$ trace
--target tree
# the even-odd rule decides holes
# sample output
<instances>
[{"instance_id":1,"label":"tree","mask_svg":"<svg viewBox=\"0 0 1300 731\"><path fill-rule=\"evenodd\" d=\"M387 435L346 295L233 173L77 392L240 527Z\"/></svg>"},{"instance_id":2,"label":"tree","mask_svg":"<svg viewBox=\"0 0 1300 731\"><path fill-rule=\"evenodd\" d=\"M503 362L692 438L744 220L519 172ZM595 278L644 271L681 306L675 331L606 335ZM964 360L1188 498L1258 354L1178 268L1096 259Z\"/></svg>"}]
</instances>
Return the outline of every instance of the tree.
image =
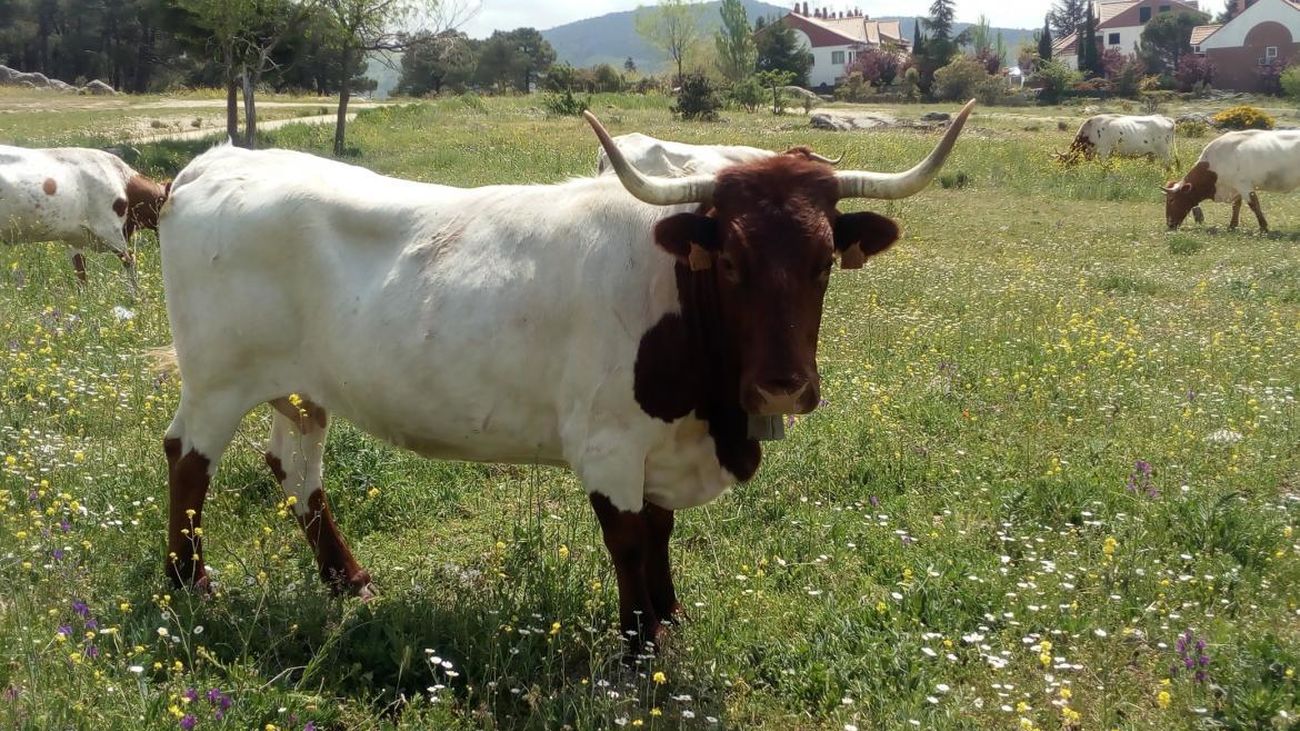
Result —
<instances>
[{"instance_id":1,"label":"tree","mask_svg":"<svg viewBox=\"0 0 1300 731\"><path fill-rule=\"evenodd\" d=\"M517 70L520 76L520 92L527 93L531 92L533 79L544 72L553 64L556 58L556 53L550 43L543 38L539 31L531 27L522 27L511 31L507 35L508 41L514 45L517 55Z\"/></svg>"},{"instance_id":2,"label":"tree","mask_svg":"<svg viewBox=\"0 0 1300 731\"><path fill-rule=\"evenodd\" d=\"M759 83L765 88L771 90L774 115L784 114L784 88L792 84L796 81L795 73L785 70L775 69L758 72L755 76Z\"/></svg>"},{"instance_id":3,"label":"tree","mask_svg":"<svg viewBox=\"0 0 1300 731\"><path fill-rule=\"evenodd\" d=\"M401 35L396 30L401 24L420 10L420 4L426 5L431 13L436 5L436 0L321 0L323 9L333 29L333 40L341 65L341 79L333 150L335 155L343 155L347 120L347 109L352 89L351 80L361 68L365 53L386 50L401 50L405 44Z\"/></svg>"},{"instance_id":4,"label":"tree","mask_svg":"<svg viewBox=\"0 0 1300 731\"><path fill-rule=\"evenodd\" d=\"M1224 24L1234 19L1237 14L1237 0L1226 0L1224 11L1221 11L1217 17L1215 23Z\"/></svg>"},{"instance_id":5,"label":"tree","mask_svg":"<svg viewBox=\"0 0 1300 731\"><path fill-rule=\"evenodd\" d=\"M401 60L401 75L398 89L399 93L415 96L430 94L440 94L445 87L461 88L472 78L476 65L475 43L468 38L465 33L453 29L436 34L424 30L412 37Z\"/></svg>"},{"instance_id":6,"label":"tree","mask_svg":"<svg viewBox=\"0 0 1300 731\"><path fill-rule=\"evenodd\" d=\"M513 86L516 79L520 78L520 69L524 63L516 46L506 31L494 31L491 37L484 41L479 50L474 78L477 83L487 87L507 88Z\"/></svg>"},{"instance_id":7,"label":"tree","mask_svg":"<svg viewBox=\"0 0 1300 731\"><path fill-rule=\"evenodd\" d=\"M786 83L806 86L808 82L808 73L812 65L812 54L804 49L790 27L780 22L768 24L761 32L756 34L757 58L757 68L761 71L785 71L792 74L792 79Z\"/></svg>"},{"instance_id":8,"label":"tree","mask_svg":"<svg viewBox=\"0 0 1300 731\"><path fill-rule=\"evenodd\" d=\"M659 6L638 9L635 18L636 32L651 45L664 52L675 63L679 83L684 73L684 57L700 35L699 18L699 6L687 0L660 0Z\"/></svg>"},{"instance_id":9,"label":"tree","mask_svg":"<svg viewBox=\"0 0 1300 731\"><path fill-rule=\"evenodd\" d=\"M969 29L968 38L974 56L993 51L995 41L990 22L987 17L981 14L974 25Z\"/></svg>"},{"instance_id":10,"label":"tree","mask_svg":"<svg viewBox=\"0 0 1300 731\"><path fill-rule=\"evenodd\" d=\"M722 24L715 36L719 69L727 80L734 83L742 80L754 71L757 58L757 52L745 7L740 0L721 0L720 11Z\"/></svg>"},{"instance_id":11,"label":"tree","mask_svg":"<svg viewBox=\"0 0 1300 731\"><path fill-rule=\"evenodd\" d=\"M1078 69L1086 75L1103 75L1100 62L1100 54L1098 48L1097 19L1093 12L1093 5L1092 0L1088 0L1084 22L1077 41L1078 51Z\"/></svg>"},{"instance_id":12,"label":"tree","mask_svg":"<svg viewBox=\"0 0 1300 731\"><path fill-rule=\"evenodd\" d=\"M921 29L922 25L922 20L918 18L914 20L914 30L912 46L912 51L913 55L919 55L923 53L924 49L924 36Z\"/></svg>"},{"instance_id":13,"label":"tree","mask_svg":"<svg viewBox=\"0 0 1300 731\"><path fill-rule=\"evenodd\" d=\"M954 0L934 0L930 8L930 16L922 20L927 32L922 52L918 53L914 51L913 56L919 72L921 89L926 92L930 90L935 72L950 62L957 51L959 43L953 36Z\"/></svg>"},{"instance_id":14,"label":"tree","mask_svg":"<svg viewBox=\"0 0 1300 731\"><path fill-rule=\"evenodd\" d=\"M1176 13L1161 13L1148 22L1141 35L1139 53L1149 72L1165 74L1171 74L1176 68L1178 59L1192 51L1190 40L1194 28L1207 22L1209 18L1205 13L1181 11Z\"/></svg>"},{"instance_id":15,"label":"tree","mask_svg":"<svg viewBox=\"0 0 1300 731\"><path fill-rule=\"evenodd\" d=\"M1053 38L1051 30L1051 21L1049 16L1045 21L1044 27L1039 36L1038 41L1038 56L1043 61L1051 61L1053 53Z\"/></svg>"},{"instance_id":16,"label":"tree","mask_svg":"<svg viewBox=\"0 0 1300 731\"><path fill-rule=\"evenodd\" d=\"M1195 90L1199 85L1207 86L1211 83L1215 69L1213 64L1207 57L1193 53L1188 53L1179 58L1175 75L1175 80L1179 91L1188 92Z\"/></svg>"},{"instance_id":17,"label":"tree","mask_svg":"<svg viewBox=\"0 0 1300 731\"><path fill-rule=\"evenodd\" d=\"M625 72L630 73L635 73L637 70L637 66L632 56L628 56L623 65Z\"/></svg>"},{"instance_id":18,"label":"tree","mask_svg":"<svg viewBox=\"0 0 1300 731\"><path fill-rule=\"evenodd\" d=\"M1056 38L1064 38L1073 33L1078 33L1083 25L1088 14L1087 7L1087 0L1058 0L1056 6L1050 12L1048 16L1050 27Z\"/></svg>"},{"instance_id":19,"label":"tree","mask_svg":"<svg viewBox=\"0 0 1300 731\"><path fill-rule=\"evenodd\" d=\"M928 38L932 41L943 43L950 42L953 38L953 27L955 11L955 0L934 0L930 8L930 16L922 21L928 33Z\"/></svg>"},{"instance_id":20,"label":"tree","mask_svg":"<svg viewBox=\"0 0 1300 731\"><path fill-rule=\"evenodd\" d=\"M857 73L874 87L881 88L892 84L898 73L901 60L897 53L886 49L877 47L860 52L848 69L848 74Z\"/></svg>"}]
</instances>

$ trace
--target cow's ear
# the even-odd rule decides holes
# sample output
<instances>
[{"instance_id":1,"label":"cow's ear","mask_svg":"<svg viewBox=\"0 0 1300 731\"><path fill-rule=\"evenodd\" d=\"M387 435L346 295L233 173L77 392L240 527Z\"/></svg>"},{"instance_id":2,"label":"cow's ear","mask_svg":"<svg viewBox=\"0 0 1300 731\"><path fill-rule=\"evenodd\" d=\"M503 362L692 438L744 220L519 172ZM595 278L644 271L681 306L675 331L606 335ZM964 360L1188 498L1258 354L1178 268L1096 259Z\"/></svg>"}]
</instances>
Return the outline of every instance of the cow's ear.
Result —
<instances>
[{"instance_id":1,"label":"cow's ear","mask_svg":"<svg viewBox=\"0 0 1300 731\"><path fill-rule=\"evenodd\" d=\"M900 233L898 226L889 218L870 212L861 212L841 215L836 219L834 227L834 243L836 251L840 254L840 264L843 269L860 269L868 258L889 248L899 237Z\"/></svg>"},{"instance_id":2,"label":"cow's ear","mask_svg":"<svg viewBox=\"0 0 1300 731\"><path fill-rule=\"evenodd\" d=\"M711 217L694 213L681 213L660 221L654 228L654 237L657 244L684 263L689 264L692 270L697 271L711 268L713 256L720 246L716 219Z\"/></svg>"}]
</instances>

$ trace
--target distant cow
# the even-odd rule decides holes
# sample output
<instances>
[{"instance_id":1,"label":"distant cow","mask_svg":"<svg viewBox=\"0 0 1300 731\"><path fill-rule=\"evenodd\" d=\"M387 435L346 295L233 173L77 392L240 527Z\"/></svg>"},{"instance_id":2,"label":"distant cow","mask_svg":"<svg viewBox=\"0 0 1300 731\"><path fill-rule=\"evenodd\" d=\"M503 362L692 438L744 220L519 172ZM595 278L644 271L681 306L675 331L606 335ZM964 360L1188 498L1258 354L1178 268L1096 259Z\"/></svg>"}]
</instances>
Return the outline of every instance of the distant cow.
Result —
<instances>
[{"instance_id":1,"label":"distant cow","mask_svg":"<svg viewBox=\"0 0 1300 731\"><path fill-rule=\"evenodd\" d=\"M111 251L120 258L134 286L134 260L129 248L129 241L138 229L156 229L158 212L167 195L165 187L141 175L116 156L100 150L81 148L32 149L0 145L0 242L13 244L46 241L61 241L71 247L78 278L84 282L86 277L83 251Z\"/></svg>"},{"instance_id":2,"label":"distant cow","mask_svg":"<svg viewBox=\"0 0 1300 731\"><path fill-rule=\"evenodd\" d=\"M611 138L629 163L645 174L666 177L679 177L687 175L715 173L728 166L770 158L779 153L759 148L736 145L699 145L663 140L639 133L630 133ZM797 147L787 152L800 154L809 159L833 165L838 163L839 159L831 159L820 156L803 147ZM598 175L614 174L608 155L602 147L598 149Z\"/></svg>"},{"instance_id":3,"label":"distant cow","mask_svg":"<svg viewBox=\"0 0 1300 731\"><path fill-rule=\"evenodd\" d=\"M1174 141L1176 125L1172 119L1162 116L1129 116L1110 114L1092 116L1081 125L1068 152L1056 155L1061 161L1072 162L1081 157L1087 160L1098 158L1105 160L1112 156L1131 157L1149 156L1161 160L1167 168L1173 164L1175 155Z\"/></svg>"},{"instance_id":4,"label":"distant cow","mask_svg":"<svg viewBox=\"0 0 1300 731\"><path fill-rule=\"evenodd\" d=\"M1249 130L1226 133L1208 144L1197 162L1181 181L1174 181L1165 186L1167 225L1172 230L1178 228L1191 210L1201 202L1208 199L1233 204L1230 228L1238 228L1241 205L1244 197L1256 217L1261 231L1268 232L1268 226L1255 191L1286 193L1300 188L1300 131L1276 131Z\"/></svg>"},{"instance_id":5,"label":"distant cow","mask_svg":"<svg viewBox=\"0 0 1300 731\"><path fill-rule=\"evenodd\" d=\"M836 261L849 270L892 245L900 234L895 222L874 212L839 212L841 200L898 200L917 194L939 173L974 105L970 103L927 158L903 174L845 171L796 155L779 155L688 177L646 176L627 161L594 117L587 115L617 174L544 186L511 185L466 189L404 181L299 152L218 147L194 159L177 177L159 229L167 309L181 376L180 404L163 442L169 468L168 574L179 584L205 584L201 529L208 483L246 412L268 402L275 408L266 461L290 497L324 578L340 590L369 595L370 576L351 553L330 514L322 473L328 424L336 414L378 437L431 458L571 466L588 494L616 571L622 631L653 641L679 610L668 557L675 511L708 503L757 471L762 455L758 437L784 414L811 413L821 401L816 355L824 297Z\"/></svg>"}]
</instances>

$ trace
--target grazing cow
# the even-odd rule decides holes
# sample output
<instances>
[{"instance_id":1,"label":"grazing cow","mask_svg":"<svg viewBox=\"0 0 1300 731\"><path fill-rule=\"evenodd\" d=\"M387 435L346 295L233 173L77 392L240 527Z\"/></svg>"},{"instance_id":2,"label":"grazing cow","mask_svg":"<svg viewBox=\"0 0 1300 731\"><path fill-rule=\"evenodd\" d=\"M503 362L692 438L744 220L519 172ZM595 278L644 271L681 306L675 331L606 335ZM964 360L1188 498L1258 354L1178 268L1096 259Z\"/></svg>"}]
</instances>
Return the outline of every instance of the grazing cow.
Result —
<instances>
[{"instance_id":1,"label":"grazing cow","mask_svg":"<svg viewBox=\"0 0 1300 731\"><path fill-rule=\"evenodd\" d=\"M1089 161L1099 156L1102 161L1112 156L1135 157L1148 156L1161 160L1167 168L1173 164L1176 151L1174 146L1175 124L1172 119L1162 116L1129 116L1110 114L1100 114L1087 119L1080 127L1068 152L1063 154L1058 153L1057 158L1066 162L1075 162L1081 157Z\"/></svg>"},{"instance_id":2,"label":"grazing cow","mask_svg":"<svg viewBox=\"0 0 1300 731\"><path fill-rule=\"evenodd\" d=\"M900 175L842 170L798 156L775 156L684 179L646 176L628 163L594 117L588 116L618 175L543 186L510 185L463 189L386 178L361 168L296 152L218 147L199 156L177 176L161 220L162 267L182 398L163 442L169 466L168 574L179 584L206 584L200 530L208 483L244 414L264 402L275 409L266 461L290 497L324 579L337 589L369 596L371 577L354 558L336 526L323 491L322 460L330 416L340 415L377 437L431 458L570 466L584 484L616 569L622 630L651 641L679 609L671 576L668 545L675 511L707 503L757 470L762 451L749 430L783 414L809 413L818 405L820 383L815 359L824 295L836 255L844 268L857 268L898 239L893 221L872 212L839 213L840 199L901 199L922 191L940 170L974 105L970 103L924 162Z\"/></svg>"},{"instance_id":3,"label":"grazing cow","mask_svg":"<svg viewBox=\"0 0 1300 731\"><path fill-rule=\"evenodd\" d=\"M119 257L135 286L134 260L128 245L135 231L145 228L157 230L158 213L167 195L165 187L139 174L119 158L101 150L78 148L33 149L0 145L0 241L12 244L43 241L61 241L71 247L78 278L86 281L83 251L111 251Z\"/></svg>"},{"instance_id":4,"label":"grazing cow","mask_svg":"<svg viewBox=\"0 0 1300 731\"><path fill-rule=\"evenodd\" d=\"M1269 230L1256 191L1287 193L1300 187L1300 131L1277 131L1247 130L1226 133L1208 144L1196 163L1181 181L1173 181L1165 186L1167 223L1170 230L1177 229L1200 202L1209 199L1233 204L1230 229L1238 228L1243 197L1247 201L1263 233Z\"/></svg>"},{"instance_id":5,"label":"grazing cow","mask_svg":"<svg viewBox=\"0 0 1300 731\"><path fill-rule=\"evenodd\" d=\"M613 137L614 142L627 160L644 174L665 177L680 177L694 174L715 173L728 166L770 158L778 153L760 148L735 145L699 145L661 140L638 132ZM785 154L799 154L815 161L836 165L840 160L821 157L805 147L795 147ZM608 155L601 146L598 150L598 175L614 174Z\"/></svg>"}]
</instances>

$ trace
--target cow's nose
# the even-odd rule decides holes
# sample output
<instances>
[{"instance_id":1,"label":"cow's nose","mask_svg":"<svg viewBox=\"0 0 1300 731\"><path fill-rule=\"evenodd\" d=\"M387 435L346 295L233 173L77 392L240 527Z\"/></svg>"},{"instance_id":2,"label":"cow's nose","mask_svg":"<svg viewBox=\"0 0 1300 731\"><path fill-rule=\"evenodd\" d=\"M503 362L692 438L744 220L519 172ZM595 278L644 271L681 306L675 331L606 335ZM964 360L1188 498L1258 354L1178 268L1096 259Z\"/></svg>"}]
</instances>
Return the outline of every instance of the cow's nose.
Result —
<instances>
[{"instance_id":1,"label":"cow's nose","mask_svg":"<svg viewBox=\"0 0 1300 731\"><path fill-rule=\"evenodd\" d=\"M806 406L804 397L810 386L810 381L805 377L794 375L765 379L755 386L757 393L757 415L773 415L805 413Z\"/></svg>"}]
</instances>

